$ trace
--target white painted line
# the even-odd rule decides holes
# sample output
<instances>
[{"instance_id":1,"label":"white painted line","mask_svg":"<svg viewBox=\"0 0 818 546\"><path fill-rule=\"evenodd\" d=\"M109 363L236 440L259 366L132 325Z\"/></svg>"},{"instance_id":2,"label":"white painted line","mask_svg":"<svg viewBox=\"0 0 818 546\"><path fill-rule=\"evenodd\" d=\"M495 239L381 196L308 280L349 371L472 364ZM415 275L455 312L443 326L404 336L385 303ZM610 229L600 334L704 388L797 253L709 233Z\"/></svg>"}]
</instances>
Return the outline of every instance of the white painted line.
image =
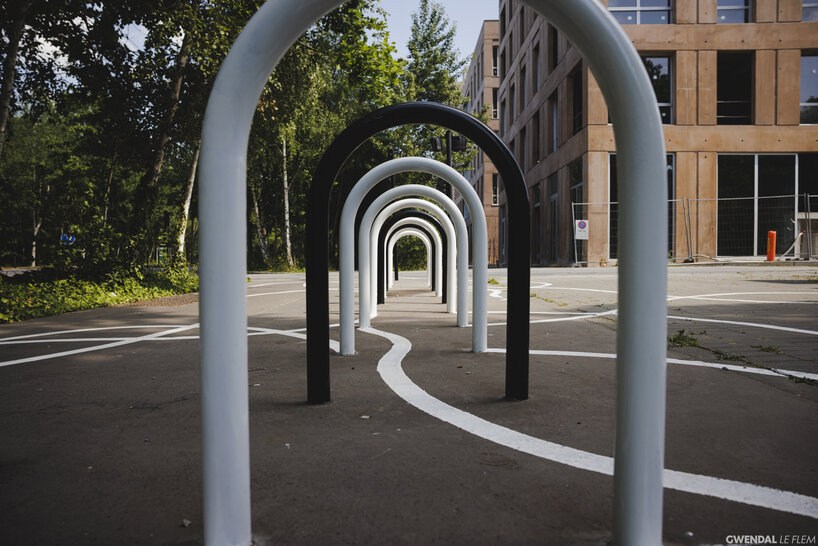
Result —
<instances>
[{"instance_id":1,"label":"white painted line","mask_svg":"<svg viewBox=\"0 0 818 546\"><path fill-rule=\"evenodd\" d=\"M34 338L70 333L77 333L114 330L131 329L152 329L175 328L181 326L187 326L176 324L172 325L160 324L152 324L150 325L122 326L102 327L88 328L69 330L53 331L42 333L23 335L4 338L0 338L0 342L5 342L9 341Z\"/></svg>"},{"instance_id":2,"label":"white painted line","mask_svg":"<svg viewBox=\"0 0 818 546\"><path fill-rule=\"evenodd\" d=\"M689 366L710 368L737 372L780 377L792 376L807 379L818 380L818 374L804 372L734 365L715 362L709 362L693 360L677 359L668 358L666 363ZM611 359L616 359L616 353L599 353L575 351L543 350L530 349L529 353L535 355L577 357ZM486 352L505 354L506 349L502 348L488 348Z\"/></svg>"},{"instance_id":3,"label":"white painted line","mask_svg":"<svg viewBox=\"0 0 818 546\"><path fill-rule=\"evenodd\" d=\"M301 284L303 287L306 284L299 280L293 280L291 281L271 282L256 284L252 284L248 285L248 288L258 288L266 286L276 285L295 284Z\"/></svg>"},{"instance_id":4,"label":"white painted line","mask_svg":"<svg viewBox=\"0 0 818 546\"><path fill-rule=\"evenodd\" d=\"M770 292L742 292L718 293L695 295L668 296L668 301L674 301L680 299L706 299L717 298L725 296L737 296L750 295L754 296L765 295L805 295L814 296L818 295L816 292L788 291L774 291ZM739 302L743 301L751 303L818 303L818 302L809 302L787 301L782 302L758 300L739 300L715 299L715 301L735 301Z\"/></svg>"},{"instance_id":5,"label":"white painted line","mask_svg":"<svg viewBox=\"0 0 818 546\"><path fill-rule=\"evenodd\" d=\"M388 339L394 346L380 359L377 369L385 383L400 397L423 412L479 437L516 450L580 469L609 475L613 475L613 458L576 449L533 437L493 423L453 407L433 397L410 380L402 370L402 359L411 349L411 343L403 337L370 328L361 328L362 331ZM805 516L818 519L818 499L800 494L758 485L665 469L663 473L663 485L667 488Z\"/></svg>"},{"instance_id":6,"label":"white painted line","mask_svg":"<svg viewBox=\"0 0 818 546\"><path fill-rule=\"evenodd\" d=\"M166 335L193 329L199 327L198 323L180 327L130 339L123 340L66 351L2 362L0 362L0 367L32 362L95 351L130 344L152 339Z\"/></svg>"},{"instance_id":7,"label":"white painted line","mask_svg":"<svg viewBox=\"0 0 818 546\"><path fill-rule=\"evenodd\" d=\"M616 309L595 313L587 313L561 318L530 320L528 324L534 324L554 322L559 322L579 320L590 318L593 318L617 314L618 310ZM489 323L488 326L495 326L506 325L506 322L498 322L494 323Z\"/></svg>"},{"instance_id":8,"label":"white painted line","mask_svg":"<svg viewBox=\"0 0 818 546\"><path fill-rule=\"evenodd\" d=\"M708 319L691 317L675 316L668 315L667 319L679 320L693 322L702 322L727 324L760 328L799 333L810 335L818 335L818 331L816 331L779 326L764 324L739 321L734 321L718 319Z\"/></svg>"}]
</instances>

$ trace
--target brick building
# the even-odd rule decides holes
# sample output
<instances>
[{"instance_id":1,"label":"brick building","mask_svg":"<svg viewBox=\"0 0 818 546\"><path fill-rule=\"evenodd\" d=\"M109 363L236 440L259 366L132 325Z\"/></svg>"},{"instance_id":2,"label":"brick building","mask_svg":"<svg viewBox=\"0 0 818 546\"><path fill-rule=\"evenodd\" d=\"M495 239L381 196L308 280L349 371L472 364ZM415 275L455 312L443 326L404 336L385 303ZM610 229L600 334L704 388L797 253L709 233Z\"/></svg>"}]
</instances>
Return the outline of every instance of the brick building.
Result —
<instances>
[{"instance_id":1,"label":"brick building","mask_svg":"<svg viewBox=\"0 0 818 546\"><path fill-rule=\"evenodd\" d=\"M789 0L601 0L625 29L643 59L654 87L663 121L668 163L669 257L676 260L723 256L754 256L766 254L766 231L778 231L778 253L784 252L806 226L804 219L808 204L801 194L818 194L818 3ZM532 208L532 264L604 263L617 258L616 215L617 186L615 144L604 98L586 64L568 41L544 19L515 0L499 0L497 62L499 77L496 103L481 68L470 67L476 90L477 104L496 104L499 134L514 153L525 174ZM500 263L504 262L506 207L501 183L495 209ZM473 170L472 180L481 181L485 202L491 203L491 169L481 158ZM485 24L477 48L483 68L495 43ZM575 219L588 221L588 240L574 240ZM818 198L811 200L812 211L818 210Z\"/></svg>"}]
</instances>

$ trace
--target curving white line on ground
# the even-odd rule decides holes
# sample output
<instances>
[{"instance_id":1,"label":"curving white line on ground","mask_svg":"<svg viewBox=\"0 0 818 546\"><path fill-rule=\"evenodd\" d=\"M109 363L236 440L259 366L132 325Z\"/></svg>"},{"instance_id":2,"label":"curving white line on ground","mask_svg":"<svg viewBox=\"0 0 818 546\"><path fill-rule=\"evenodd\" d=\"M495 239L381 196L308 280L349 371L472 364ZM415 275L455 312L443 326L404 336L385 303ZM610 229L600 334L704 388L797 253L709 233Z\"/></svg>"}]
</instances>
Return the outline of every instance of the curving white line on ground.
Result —
<instances>
[{"instance_id":1,"label":"curving white line on ground","mask_svg":"<svg viewBox=\"0 0 818 546\"><path fill-rule=\"evenodd\" d=\"M817 331L765 324L745 322L743 321L735 321L720 319L710 319L690 317L668 315L667 319L679 320L693 322L698 322L717 323L744 326L775 330L812 335L818 335L818 331Z\"/></svg>"},{"instance_id":2,"label":"curving white line on ground","mask_svg":"<svg viewBox=\"0 0 818 546\"><path fill-rule=\"evenodd\" d=\"M818 374L805 372L772 368L760 368L749 366L743 366L703 361L668 358L666 363L697 367L704 367L737 372L780 377L795 376L806 379L818 380ZM548 350L538 350L532 349L528 352L533 355L554 356L581 357L590 358L613 359L617 358L616 353L603 353L572 351ZM498 353L505 354L506 348L488 348L486 352L491 353Z\"/></svg>"},{"instance_id":3,"label":"curving white line on ground","mask_svg":"<svg viewBox=\"0 0 818 546\"><path fill-rule=\"evenodd\" d=\"M817 302L789 301L748 300L743 300L717 299L724 296L736 296L751 295L755 296L762 295L802 295L817 296L816 292L790 291L774 291L770 292L741 292L717 293L694 295L668 296L668 301L673 301L681 299L697 299L719 301L729 301L755 303L808 303L812 304Z\"/></svg>"},{"instance_id":4,"label":"curving white line on ground","mask_svg":"<svg viewBox=\"0 0 818 546\"><path fill-rule=\"evenodd\" d=\"M516 450L576 468L613 476L614 458L583 451L530 436L496 424L451 406L432 396L411 381L402 368L402 359L411 349L411 343L401 336L371 328L361 328L360 330L389 340L394 345L379 361L377 369L383 380L397 395L416 408L432 416L479 437ZM818 519L818 498L758 485L665 469L663 473L663 482L665 488L742 503Z\"/></svg>"}]
</instances>

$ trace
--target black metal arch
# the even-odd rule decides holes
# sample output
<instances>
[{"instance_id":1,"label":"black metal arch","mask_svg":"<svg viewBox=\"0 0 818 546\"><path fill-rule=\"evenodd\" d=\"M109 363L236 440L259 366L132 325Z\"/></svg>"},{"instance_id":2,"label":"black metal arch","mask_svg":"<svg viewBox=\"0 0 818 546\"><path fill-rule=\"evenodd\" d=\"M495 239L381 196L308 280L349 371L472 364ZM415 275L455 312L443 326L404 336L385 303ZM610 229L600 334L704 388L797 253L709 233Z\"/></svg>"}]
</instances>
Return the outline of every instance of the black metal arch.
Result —
<instances>
[{"instance_id":1,"label":"black metal arch","mask_svg":"<svg viewBox=\"0 0 818 546\"><path fill-rule=\"evenodd\" d=\"M307 320L307 379L308 401L312 403L330 402L329 331L329 203L332 186L344 162L365 141L383 130L407 124L426 124L440 126L461 134L473 142L489 156L503 181L508 203L508 270L505 398L519 400L528 398L529 343L530 225L529 197L523 174L509 149L489 127L474 117L462 111L442 104L427 102L410 102L384 107L362 117L338 135L322 157L313 177L308 197L306 235Z\"/></svg>"},{"instance_id":2,"label":"black metal arch","mask_svg":"<svg viewBox=\"0 0 818 546\"><path fill-rule=\"evenodd\" d=\"M419 224L413 223L400 227L410 227L424 233L430 241L432 245L430 249L431 254L430 256L432 271L432 284L431 289L435 291L436 274L435 276L436 264L436 243L432 235L427 228ZM390 236L390 240L395 237L395 232ZM379 256L384 253L383 252L379 252Z\"/></svg>"},{"instance_id":3,"label":"black metal arch","mask_svg":"<svg viewBox=\"0 0 818 546\"><path fill-rule=\"evenodd\" d=\"M439 221L431 214L424 210L410 209L403 209L390 216L384 223L378 236L377 295L377 303L381 304L385 303L385 258L383 250L385 246L385 237L388 232L397 222L406 218L421 218L427 221L439 232L442 242L442 270L441 289L442 303L447 303L447 273L448 269L447 264L447 259L449 242L445 231Z\"/></svg>"}]
</instances>

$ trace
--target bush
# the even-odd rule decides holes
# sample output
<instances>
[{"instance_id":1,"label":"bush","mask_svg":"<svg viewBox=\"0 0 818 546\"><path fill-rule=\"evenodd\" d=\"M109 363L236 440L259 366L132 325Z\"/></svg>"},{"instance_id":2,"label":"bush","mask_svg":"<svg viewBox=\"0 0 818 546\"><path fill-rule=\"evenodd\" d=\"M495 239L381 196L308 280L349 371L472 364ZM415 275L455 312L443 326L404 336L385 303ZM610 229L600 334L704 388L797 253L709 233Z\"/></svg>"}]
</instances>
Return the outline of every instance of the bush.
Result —
<instances>
[{"instance_id":1,"label":"bush","mask_svg":"<svg viewBox=\"0 0 818 546\"><path fill-rule=\"evenodd\" d=\"M0 322L11 322L93 308L150 299L162 296L198 291L198 276L185 265L175 265L170 267L148 271L138 269L130 271L121 270L110 273L103 280L88 280L80 278L75 274L66 274L50 270L42 270L9 278L0 276Z\"/></svg>"}]
</instances>

